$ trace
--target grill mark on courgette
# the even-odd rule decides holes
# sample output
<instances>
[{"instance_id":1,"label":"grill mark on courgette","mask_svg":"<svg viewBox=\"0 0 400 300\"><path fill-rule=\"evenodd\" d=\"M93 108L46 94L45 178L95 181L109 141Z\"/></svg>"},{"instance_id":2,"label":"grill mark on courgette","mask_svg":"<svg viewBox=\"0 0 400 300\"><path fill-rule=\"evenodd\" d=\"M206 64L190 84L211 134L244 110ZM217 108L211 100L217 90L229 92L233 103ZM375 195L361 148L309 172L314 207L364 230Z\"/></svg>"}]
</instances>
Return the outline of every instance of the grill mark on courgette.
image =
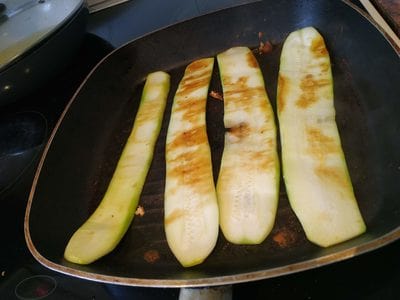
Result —
<instances>
[{"instance_id":1,"label":"grill mark on courgette","mask_svg":"<svg viewBox=\"0 0 400 300\"><path fill-rule=\"evenodd\" d=\"M193 192L200 194L211 190L208 187L208 180L203 180L202 175L207 173L208 169L208 156L199 154L198 146L208 142L205 126L199 126L183 132L176 137L171 142L167 144L167 151L173 153L174 151L179 149L178 154L172 158L171 158L166 161L172 165L168 172L170 176L178 178L182 184L189 186L193 189Z\"/></svg>"},{"instance_id":2,"label":"grill mark on courgette","mask_svg":"<svg viewBox=\"0 0 400 300\"><path fill-rule=\"evenodd\" d=\"M308 74L302 78L300 84L300 88L302 92L299 98L296 102L296 105L300 108L305 109L317 102L320 98L318 94L321 90L321 89L330 85L329 80L325 79L316 79L312 74Z\"/></svg>"},{"instance_id":3,"label":"grill mark on courgette","mask_svg":"<svg viewBox=\"0 0 400 300\"><path fill-rule=\"evenodd\" d=\"M201 144L207 141L206 129L204 125L202 126L201 126L190 129L178 134L171 142L167 144L167 151L174 151L175 148L187 147L188 146L193 146Z\"/></svg>"},{"instance_id":4,"label":"grill mark on courgette","mask_svg":"<svg viewBox=\"0 0 400 300\"><path fill-rule=\"evenodd\" d=\"M177 220L185 216L186 212L182 209L176 209L168 215L165 219L164 222L165 222L165 226L167 226Z\"/></svg>"},{"instance_id":5,"label":"grill mark on courgette","mask_svg":"<svg viewBox=\"0 0 400 300\"><path fill-rule=\"evenodd\" d=\"M328 179L330 183L335 183L343 188L348 189L348 185L346 183L347 176L343 170L336 167L331 167L325 164L325 163L321 163L315 167L314 170L315 174L321 179L323 180Z\"/></svg>"},{"instance_id":6,"label":"grill mark on courgette","mask_svg":"<svg viewBox=\"0 0 400 300\"><path fill-rule=\"evenodd\" d=\"M257 101L261 98L263 99L265 96L265 90L263 86L250 87L248 84L248 77L244 76L240 77L236 82L232 77L227 76L223 79L225 88L224 93L224 97L231 99L231 103L234 101L239 101L241 109L246 112L251 112L254 108L255 105L258 105ZM233 106L232 108L227 108L227 110L232 109L237 111L237 108Z\"/></svg>"},{"instance_id":7,"label":"grill mark on courgette","mask_svg":"<svg viewBox=\"0 0 400 300\"><path fill-rule=\"evenodd\" d=\"M311 127L306 128L307 141L309 146L307 150L310 155L316 158L321 161L326 161L328 154L335 154L340 152L340 147L337 143L334 138L327 135L323 134L321 130L317 128Z\"/></svg>"},{"instance_id":8,"label":"grill mark on courgette","mask_svg":"<svg viewBox=\"0 0 400 300\"><path fill-rule=\"evenodd\" d=\"M203 110L204 110L205 103L195 98L191 98L184 101L179 101L179 107L175 110L178 112L182 112L182 119L191 123L195 122L199 117L200 115L199 113Z\"/></svg>"},{"instance_id":9,"label":"grill mark on courgette","mask_svg":"<svg viewBox=\"0 0 400 300\"><path fill-rule=\"evenodd\" d=\"M136 122L137 126L140 126L147 122L151 122L155 114L158 110L157 106L153 103L151 102L145 102L142 104L143 108L142 113L137 115Z\"/></svg>"},{"instance_id":10,"label":"grill mark on courgette","mask_svg":"<svg viewBox=\"0 0 400 300\"><path fill-rule=\"evenodd\" d=\"M310 155L318 159L318 162L314 169L315 174L321 179L328 178L337 184L343 187L347 187L346 182L347 177L345 173L342 169L332 166L327 165L328 155L335 155L341 152L340 146L334 138L327 135L323 134L321 130L317 128L310 127L306 129L307 139L309 145L308 149L307 149Z\"/></svg>"},{"instance_id":11,"label":"grill mark on courgette","mask_svg":"<svg viewBox=\"0 0 400 300\"><path fill-rule=\"evenodd\" d=\"M258 68L259 66L259 65L253 54L250 51L248 54L247 52L246 59L249 67L254 68Z\"/></svg>"},{"instance_id":12,"label":"grill mark on courgette","mask_svg":"<svg viewBox=\"0 0 400 300\"><path fill-rule=\"evenodd\" d=\"M310 48L315 57L326 57L328 54L328 52L324 42L323 38L318 36L319 37L315 37L312 41Z\"/></svg>"},{"instance_id":13,"label":"grill mark on courgette","mask_svg":"<svg viewBox=\"0 0 400 300\"><path fill-rule=\"evenodd\" d=\"M178 95L184 97L189 97L190 93L197 90L198 89L203 86L206 81L206 78L202 77L202 73L200 76L199 74L199 78L194 78L190 80L186 80L177 92Z\"/></svg>"},{"instance_id":14,"label":"grill mark on courgette","mask_svg":"<svg viewBox=\"0 0 400 300\"><path fill-rule=\"evenodd\" d=\"M189 96L192 92L197 90L203 87L208 84L209 78L207 70L208 65L205 60L200 60L192 63L188 66L186 72L190 72L194 74L189 76L188 76L181 81L179 88L176 93L176 95L184 98Z\"/></svg>"},{"instance_id":15,"label":"grill mark on courgette","mask_svg":"<svg viewBox=\"0 0 400 300\"><path fill-rule=\"evenodd\" d=\"M174 160L169 162L175 162L175 166L169 171L169 175L180 179L181 184L184 185L189 186L194 193L200 194L212 191L212 190L209 186L209 182L208 178L203 174L207 174L208 168L207 162L208 162L207 156L204 156L200 153L194 151L192 152L185 152L177 156Z\"/></svg>"},{"instance_id":16,"label":"grill mark on courgette","mask_svg":"<svg viewBox=\"0 0 400 300\"><path fill-rule=\"evenodd\" d=\"M279 73L278 80L278 86L280 87L279 92L277 96L277 103L278 113L281 113L285 108L286 104L285 100L287 97L287 95L289 87L289 83L287 78L280 74Z\"/></svg>"},{"instance_id":17,"label":"grill mark on courgette","mask_svg":"<svg viewBox=\"0 0 400 300\"><path fill-rule=\"evenodd\" d=\"M235 144L242 143L245 145L244 148L249 147L248 151L244 150L241 153L243 157L245 157L246 161L243 165L243 168L249 169L253 169L252 162L257 160L257 164L262 168L275 168L275 156L274 151L270 151L271 149L275 149L276 146L274 141L271 137L261 142L269 146L267 150L263 149L258 151L250 147L256 145L247 144L250 142L245 139L247 138L251 138L257 135L262 135L265 131L273 129L271 128L269 129L265 126L259 130L255 130L246 123L242 122L235 126L227 129L226 133L230 143Z\"/></svg>"},{"instance_id":18,"label":"grill mark on courgette","mask_svg":"<svg viewBox=\"0 0 400 300\"><path fill-rule=\"evenodd\" d=\"M253 151L250 156L249 159L253 161L257 161L257 166L261 168L262 169L271 169L275 168L275 156L273 151L266 151L260 150L262 151ZM273 149L275 146L275 144L272 139L267 139L269 140L265 142Z\"/></svg>"},{"instance_id":19,"label":"grill mark on courgette","mask_svg":"<svg viewBox=\"0 0 400 300\"><path fill-rule=\"evenodd\" d=\"M318 67L319 67L321 72L320 75L323 75L323 73L329 73L331 68L330 63L328 61L324 61L320 63Z\"/></svg>"},{"instance_id":20,"label":"grill mark on courgette","mask_svg":"<svg viewBox=\"0 0 400 300\"><path fill-rule=\"evenodd\" d=\"M238 140L240 140L244 138L245 137L249 136L250 132L251 134L251 129L249 125L247 123L241 122L243 123L240 123L236 126L229 128L227 128L227 132Z\"/></svg>"},{"instance_id":21,"label":"grill mark on courgette","mask_svg":"<svg viewBox=\"0 0 400 300\"><path fill-rule=\"evenodd\" d=\"M206 59L200 59L193 62L189 64L186 70L186 73L192 73L196 71L197 70L201 69L205 69L205 73L209 74L208 73L207 71L209 66L209 61L206 57ZM186 77L189 78L190 78L190 76Z\"/></svg>"}]
</instances>

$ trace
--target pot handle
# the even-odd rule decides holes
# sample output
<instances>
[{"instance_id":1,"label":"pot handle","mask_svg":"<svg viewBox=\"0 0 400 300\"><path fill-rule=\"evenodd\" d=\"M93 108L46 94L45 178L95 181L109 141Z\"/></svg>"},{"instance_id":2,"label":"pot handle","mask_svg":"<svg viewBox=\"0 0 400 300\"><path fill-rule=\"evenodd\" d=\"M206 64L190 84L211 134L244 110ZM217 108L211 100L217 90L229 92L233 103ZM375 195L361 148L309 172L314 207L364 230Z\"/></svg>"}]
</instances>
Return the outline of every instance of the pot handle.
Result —
<instances>
[{"instance_id":1,"label":"pot handle","mask_svg":"<svg viewBox=\"0 0 400 300\"><path fill-rule=\"evenodd\" d=\"M0 3L0 24L4 21L8 20L7 19L7 15L5 13L7 8L5 4L1 2Z\"/></svg>"},{"instance_id":2,"label":"pot handle","mask_svg":"<svg viewBox=\"0 0 400 300\"><path fill-rule=\"evenodd\" d=\"M232 300L232 285L223 285L225 286L220 286L200 288L180 288L179 300Z\"/></svg>"}]
</instances>

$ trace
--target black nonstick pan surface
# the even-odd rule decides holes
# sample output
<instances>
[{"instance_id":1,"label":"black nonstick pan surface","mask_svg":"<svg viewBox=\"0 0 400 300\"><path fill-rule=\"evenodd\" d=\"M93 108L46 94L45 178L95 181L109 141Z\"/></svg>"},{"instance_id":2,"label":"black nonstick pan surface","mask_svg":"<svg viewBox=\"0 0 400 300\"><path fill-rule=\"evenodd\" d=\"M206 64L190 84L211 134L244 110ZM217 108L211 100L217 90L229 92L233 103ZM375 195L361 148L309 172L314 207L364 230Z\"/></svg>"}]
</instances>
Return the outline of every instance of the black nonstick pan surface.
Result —
<instances>
[{"instance_id":1,"label":"black nonstick pan surface","mask_svg":"<svg viewBox=\"0 0 400 300\"><path fill-rule=\"evenodd\" d=\"M275 1L271 0L235 7L186 21L158 31L131 42L113 52L100 63L83 83L67 107L47 146L37 173L28 204L25 222L25 234L29 248L36 259L49 268L78 277L126 285L171 287L216 285L249 281L283 275L329 264L379 248L400 237L400 139L400 84L400 62L399 55L381 32L364 16L345 1ZM163 225L163 198L165 174L165 139L173 96L187 64L196 59L215 55L233 46L243 45L253 49L263 72L268 93L275 110L277 79L282 43L290 32L306 26L315 26L324 37L331 56L334 83L336 117L347 162L358 202L367 226L367 233L347 242L327 248L320 248L307 241L301 226L289 205L282 179L278 211L275 225L270 235L262 244L255 246L241 246L229 244L220 233L215 249L203 264L190 268L182 268L167 246ZM171 74L171 89L161 132L156 146L154 158L139 202L146 214L135 217L126 235L114 251L91 265L83 266L70 263L63 259L64 249L71 235L95 209L105 191L134 120L146 75L155 70L165 70ZM215 180L218 173L223 146L223 102L209 97L207 105L207 128L212 154ZM218 70L215 66L210 90L221 92ZM259 54L260 42L272 43L271 52Z\"/></svg>"}]
</instances>

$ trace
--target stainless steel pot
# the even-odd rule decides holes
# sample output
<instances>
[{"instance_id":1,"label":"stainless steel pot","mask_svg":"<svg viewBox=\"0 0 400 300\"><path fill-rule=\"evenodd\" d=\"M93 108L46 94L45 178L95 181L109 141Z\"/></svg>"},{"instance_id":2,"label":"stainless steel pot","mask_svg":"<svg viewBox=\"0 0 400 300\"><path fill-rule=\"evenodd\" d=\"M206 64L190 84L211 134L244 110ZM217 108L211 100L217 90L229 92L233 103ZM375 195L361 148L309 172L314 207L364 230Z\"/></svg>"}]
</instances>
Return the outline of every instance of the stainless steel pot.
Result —
<instances>
[{"instance_id":1,"label":"stainless steel pot","mask_svg":"<svg viewBox=\"0 0 400 300\"><path fill-rule=\"evenodd\" d=\"M85 30L87 11L84 0L3 0L0 7L0 106L16 101L41 86L66 65L74 52L79 46Z\"/></svg>"}]
</instances>

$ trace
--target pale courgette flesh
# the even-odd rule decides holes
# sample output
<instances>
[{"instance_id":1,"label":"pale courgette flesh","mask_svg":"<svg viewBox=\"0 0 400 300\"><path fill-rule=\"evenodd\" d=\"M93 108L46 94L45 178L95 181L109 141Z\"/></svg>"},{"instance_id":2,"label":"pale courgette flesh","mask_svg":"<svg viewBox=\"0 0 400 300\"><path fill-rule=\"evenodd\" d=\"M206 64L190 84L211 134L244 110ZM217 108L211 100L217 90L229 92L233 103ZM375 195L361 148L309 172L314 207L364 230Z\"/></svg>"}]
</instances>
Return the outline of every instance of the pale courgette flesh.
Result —
<instances>
[{"instance_id":1,"label":"pale courgette flesh","mask_svg":"<svg viewBox=\"0 0 400 300\"><path fill-rule=\"evenodd\" d=\"M323 37L311 26L291 33L287 38L282 49L278 82L278 115L282 148L282 165L285 184L291 206L302 225L307 237L311 242L325 247L345 241L364 232L366 228L355 197L342 148L339 134L335 119L335 114L333 90L333 80L329 55Z\"/></svg>"},{"instance_id":2,"label":"pale courgette flesh","mask_svg":"<svg viewBox=\"0 0 400 300\"><path fill-rule=\"evenodd\" d=\"M169 90L170 78L166 72L155 72L148 75L143 91L141 101L130 136L127 141L106 192L98 207L82 226L71 237L65 250L64 257L69 261L79 264L89 264L112 251L120 241L129 227L134 215L147 174L153 157L154 149L160 130Z\"/></svg>"},{"instance_id":3,"label":"pale courgette flesh","mask_svg":"<svg viewBox=\"0 0 400 300\"><path fill-rule=\"evenodd\" d=\"M277 208L279 192L279 161L277 153L276 128L273 111L266 91L263 76L256 59L248 47L235 47L221 53L217 56L223 90L224 106L224 124L226 129L224 147L217 184L217 191L221 229L226 239L234 244L259 244L265 239L272 229L274 224Z\"/></svg>"},{"instance_id":4,"label":"pale courgette flesh","mask_svg":"<svg viewBox=\"0 0 400 300\"><path fill-rule=\"evenodd\" d=\"M216 243L218 235L218 208L212 170L211 156L206 129L205 111L209 85L213 68L214 58L205 58L193 62L187 67L175 95L167 134L166 149L166 176L164 205L165 211L164 224L168 245L179 262L186 267L192 266L203 262L213 249Z\"/></svg>"}]
</instances>

